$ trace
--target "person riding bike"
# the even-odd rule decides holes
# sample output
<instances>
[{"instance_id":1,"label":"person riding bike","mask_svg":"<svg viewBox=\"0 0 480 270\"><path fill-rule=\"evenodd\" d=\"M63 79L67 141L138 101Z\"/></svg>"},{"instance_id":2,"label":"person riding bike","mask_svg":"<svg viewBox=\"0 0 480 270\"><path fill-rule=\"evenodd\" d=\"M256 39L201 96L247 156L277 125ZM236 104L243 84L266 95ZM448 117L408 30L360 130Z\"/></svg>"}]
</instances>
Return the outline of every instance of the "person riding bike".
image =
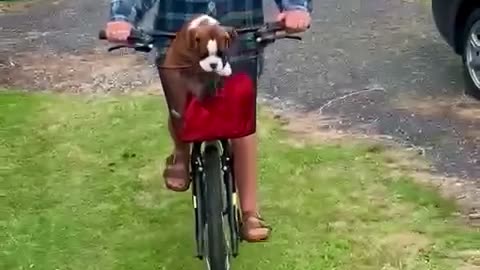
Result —
<instances>
[{"instance_id":1,"label":"person riding bike","mask_svg":"<svg viewBox=\"0 0 480 270\"><path fill-rule=\"evenodd\" d=\"M131 29L141 22L147 12L156 6L154 24L154 30L173 32L177 32L183 25L187 21L197 14L207 14L219 20L221 24L239 28L255 26L264 24L263 5L262 1L254 0L174 0L111 0L110 7L110 19L106 26L107 39L111 42L123 42L127 40ZM234 171L239 193L240 204L242 211L242 222L241 235L243 239L249 242L255 242L268 239L270 232L270 228L260 216L257 203L257 140L256 133L248 136L232 140L232 147L234 155ZM163 174L167 188L179 192L187 191L190 185L189 170L189 145L175 138L171 122L170 121L169 129L174 145L173 153L167 158ZM283 22L287 31L292 33L305 31L311 24L312 0L275 0L280 12L276 19ZM165 55L169 40L155 44L159 64ZM241 47L245 49L256 45L254 39L246 37L239 41ZM260 76L261 68L256 67L256 79ZM238 60L244 57L240 54Z\"/></svg>"}]
</instances>

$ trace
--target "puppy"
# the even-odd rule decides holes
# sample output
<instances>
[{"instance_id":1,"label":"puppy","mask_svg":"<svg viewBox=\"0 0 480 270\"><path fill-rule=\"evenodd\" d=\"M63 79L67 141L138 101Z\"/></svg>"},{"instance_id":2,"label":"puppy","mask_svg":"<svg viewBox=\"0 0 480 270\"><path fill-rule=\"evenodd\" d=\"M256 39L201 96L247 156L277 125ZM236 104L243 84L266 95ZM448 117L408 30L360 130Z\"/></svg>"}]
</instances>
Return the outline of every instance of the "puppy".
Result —
<instances>
[{"instance_id":1,"label":"puppy","mask_svg":"<svg viewBox=\"0 0 480 270\"><path fill-rule=\"evenodd\" d=\"M196 67L206 72L213 72L221 76L230 76L232 72L231 66L227 59L227 51L236 37L236 33L231 29L227 29L221 26L217 20L207 15L202 14L193 18L182 27L175 38L170 45L167 51L165 62L165 66L189 66Z\"/></svg>"},{"instance_id":2,"label":"puppy","mask_svg":"<svg viewBox=\"0 0 480 270\"><path fill-rule=\"evenodd\" d=\"M228 61L227 52L237 35L233 29L228 29L221 26L217 20L207 15L198 15L186 23L179 31L167 50L163 66L164 74L169 73L169 76L164 76L167 83L175 78L181 81L183 87L187 89L200 99L213 95L223 82L223 78L232 75L232 67ZM170 82L180 88L180 82Z\"/></svg>"}]
</instances>

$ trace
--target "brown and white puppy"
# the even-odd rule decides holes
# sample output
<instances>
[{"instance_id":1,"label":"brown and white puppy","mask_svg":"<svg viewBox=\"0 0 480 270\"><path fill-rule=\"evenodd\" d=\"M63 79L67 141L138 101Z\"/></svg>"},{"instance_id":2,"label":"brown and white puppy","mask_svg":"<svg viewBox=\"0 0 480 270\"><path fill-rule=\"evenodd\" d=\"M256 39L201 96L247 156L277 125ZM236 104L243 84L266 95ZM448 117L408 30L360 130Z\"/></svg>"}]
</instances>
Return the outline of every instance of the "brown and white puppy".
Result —
<instances>
[{"instance_id":1,"label":"brown and white puppy","mask_svg":"<svg viewBox=\"0 0 480 270\"><path fill-rule=\"evenodd\" d=\"M205 14L201 14L193 18L182 27L175 38L170 45L166 53L165 66L188 66L197 67L206 72L212 72L222 76L230 76L232 72L231 66L226 57L226 52L230 47L236 36L235 32L222 27L216 19Z\"/></svg>"}]
</instances>

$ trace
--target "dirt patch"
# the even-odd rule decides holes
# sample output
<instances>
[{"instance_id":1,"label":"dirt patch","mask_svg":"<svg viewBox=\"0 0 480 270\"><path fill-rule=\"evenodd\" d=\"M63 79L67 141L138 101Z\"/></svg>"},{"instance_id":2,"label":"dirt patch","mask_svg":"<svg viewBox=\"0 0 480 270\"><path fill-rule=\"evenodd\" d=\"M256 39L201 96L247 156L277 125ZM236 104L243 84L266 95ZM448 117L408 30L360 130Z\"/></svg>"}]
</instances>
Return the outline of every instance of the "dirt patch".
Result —
<instances>
[{"instance_id":1,"label":"dirt patch","mask_svg":"<svg viewBox=\"0 0 480 270\"><path fill-rule=\"evenodd\" d=\"M461 270L480 270L480 250L476 249L477 250L466 250L447 255L449 258L462 260L464 263L464 265L458 269Z\"/></svg>"},{"instance_id":2,"label":"dirt patch","mask_svg":"<svg viewBox=\"0 0 480 270\"><path fill-rule=\"evenodd\" d=\"M48 90L61 92L84 93L111 92L109 91L124 92L146 88L161 89L153 67L149 66L145 59L138 55L127 54L122 52L108 54L104 50L83 55L32 53L17 55L13 58L0 59L0 86L11 88L16 88L36 90Z\"/></svg>"},{"instance_id":3,"label":"dirt patch","mask_svg":"<svg viewBox=\"0 0 480 270\"><path fill-rule=\"evenodd\" d=\"M363 134L352 132L348 133L329 128L330 124L340 119L322 117L312 114L303 114L291 112L286 113L270 112L273 116L281 121L283 130L289 134L288 143L294 146L302 147L309 143L346 143L358 142L365 146L369 152L376 153L381 153L391 171L392 176L409 176L419 183L432 186L444 197L455 201L459 207L460 214L471 226L480 226L480 185L474 180L469 180L445 176L437 173L434 168L424 157L425 152L422 148L411 145L403 145L396 141L391 137L372 134Z\"/></svg>"},{"instance_id":4,"label":"dirt patch","mask_svg":"<svg viewBox=\"0 0 480 270\"><path fill-rule=\"evenodd\" d=\"M465 266L461 266L458 270L480 270L480 266L470 265L463 265Z\"/></svg>"},{"instance_id":5,"label":"dirt patch","mask_svg":"<svg viewBox=\"0 0 480 270\"><path fill-rule=\"evenodd\" d=\"M29 8L33 5L34 1L0 1L0 14L10 12L15 12L22 11Z\"/></svg>"},{"instance_id":6,"label":"dirt patch","mask_svg":"<svg viewBox=\"0 0 480 270\"><path fill-rule=\"evenodd\" d=\"M444 176L438 174L429 166L428 162L411 152L393 148L384 152L385 158L390 160L389 166L392 170L392 175L408 175L420 183L432 186L445 198L450 199L455 201L460 209L460 213L467 221L471 225L476 226L480 226L480 187L477 181Z\"/></svg>"},{"instance_id":7,"label":"dirt patch","mask_svg":"<svg viewBox=\"0 0 480 270\"><path fill-rule=\"evenodd\" d=\"M385 248L391 252L405 252L405 250L412 254L418 254L422 250L428 247L430 240L426 236L419 233L409 232L405 232L401 233L397 233L389 235L380 241Z\"/></svg>"},{"instance_id":8,"label":"dirt patch","mask_svg":"<svg viewBox=\"0 0 480 270\"><path fill-rule=\"evenodd\" d=\"M63 0L19 0L15 1L0 1L0 15L3 13L15 13L22 12L26 11L36 4L40 2L49 2L49 4L53 5L57 5Z\"/></svg>"},{"instance_id":9,"label":"dirt patch","mask_svg":"<svg viewBox=\"0 0 480 270\"><path fill-rule=\"evenodd\" d=\"M450 117L465 121L480 121L480 103L471 99L464 97L455 99L435 98L418 99L418 97L412 98L401 98L395 106L400 109L405 109L424 116Z\"/></svg>"},{"instance_id":10,"label":"dirt patch","mask_svg":"<svg viewBox=\"0 0 480 270\"><path fill-rule=\"evenodd\" d=\"M398 102L394 106L399 109L422 116L428 119L449 119L450 122L458 123L461 136L463 136L463 141L468 143L473 146L480 144L480 103L477 101L467 97L447 99L443 98L432 98L418 99L418 97L412 98L400 98ZM480 162L476 154L472 153L471 158L471 163L476 164ZM437 140L441 141L447 139L441 137L434 138L429 138L432 140ZM475 151L474 148L470 151Z\"/></svg>"},{"instance_id":11,"label":"dirt patch","mask_svg":"<svg viewBox=\"0 0 480 270\"><path fill-rule=\"evenodd\" d=\"M306 113L293 111L279 110L269 111L272 117L280 121L282 125L282 129L288 133L289 135L287 140L292 144L301 146L307 144L314 143L340 143L356 141L360 141L364 144L368 144L372 152L386 151L385 150L398 145L391 136L385 135L380 135L373 130L371 132L359 131L352 129L348 131L335 128L338 123L342 121L342 118L330 116L320 115L316 113ZM402 145L403 149L407 148L418 155L424 155L424 150L413 145Z\"/></svg>"}]
</instances>

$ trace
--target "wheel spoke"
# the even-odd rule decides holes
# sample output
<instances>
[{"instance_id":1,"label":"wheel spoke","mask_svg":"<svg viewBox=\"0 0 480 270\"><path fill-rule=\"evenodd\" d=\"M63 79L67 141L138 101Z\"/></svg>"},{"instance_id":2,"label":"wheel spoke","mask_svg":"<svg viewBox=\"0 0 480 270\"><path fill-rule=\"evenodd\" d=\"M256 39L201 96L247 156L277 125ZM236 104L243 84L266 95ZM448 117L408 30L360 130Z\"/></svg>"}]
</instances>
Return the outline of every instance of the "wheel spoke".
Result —
<instances>
[{"instance_id":1,"label":"wheel spoke","mask_svg":"<svg viewBox=\"0 0 480 270\"><path fill-rule=\"evenodd\" d=\"M469 62L469 66L474 70L477 72L480 71L480 59L478 57L474 57L472 60L472 61Z\"/></svg>"},{"instance_id":2,"label":"wheel spoke","mask_svg":"<svg viewBox=\"0 0 480 270\"><path fill-rule=\"evenodd\" d=\"M472 34L469 40L469 46L471 50L475 50L476 46L477 48L476 43L474 37L474 35Z\"/></svg>"},{"instance_id":3,"label":"wheel spoke","mask_svg":"<svg viewBox=\"0 0 480 270\"><path fill-rule=\"evenodd\" d=\"M470 33L469 38L466 44L464 54L465 60L464 65L465 63L468 73L468 75L471 79L476 88L480 88L480 21L477 21L470 29Z\"/></svg>"},{"instance_id":4,"label":"wheel spoke","mask_svg":"<svg viewBox=\"0 0 480 270\"><path fill-rule=\"evenodd\" d=\"M471 39L470 45L472 46L468 49L470 50L468 59L469 61L468 63L471 68L476 71L479 71L480 69L480 47L477 47L475 46L476 42L472 40Z\"/></svg>"},{"instance_id":5,"label":"wheel spoke","mask_svg":"<svg viewBox=\"0 0 480 270\"><path fill-rule=\"evenodd\" d=\"M480 50L480 23L478 22L472 26L472 27L470 31L470 40L469 42L473 50L478 51Z\"/></svg>"},{"instance_id":6,"label":"wheel spoke","mask_svg":"<svg viewBox=\"0 0 480 270\"><path fill-rule=\"evenodd\" d=\"M469 42L467 48L467 63L469 67L471 70L471 72L476 73L480 71L480 23L477 23L472 27Z\"/></svg>"},{"instance_id":7,"label":"wheel spoke","mask_svg":"<svg viewBox=\"0 0 480 270\"><path fill-rule=\"evenodd\" d=\"M478 35L474 34L472 34L470 39L470 43L469 41L472 50L475 51L480 51L480 41L478 37Z\"/></svg>"}]
</instances>

